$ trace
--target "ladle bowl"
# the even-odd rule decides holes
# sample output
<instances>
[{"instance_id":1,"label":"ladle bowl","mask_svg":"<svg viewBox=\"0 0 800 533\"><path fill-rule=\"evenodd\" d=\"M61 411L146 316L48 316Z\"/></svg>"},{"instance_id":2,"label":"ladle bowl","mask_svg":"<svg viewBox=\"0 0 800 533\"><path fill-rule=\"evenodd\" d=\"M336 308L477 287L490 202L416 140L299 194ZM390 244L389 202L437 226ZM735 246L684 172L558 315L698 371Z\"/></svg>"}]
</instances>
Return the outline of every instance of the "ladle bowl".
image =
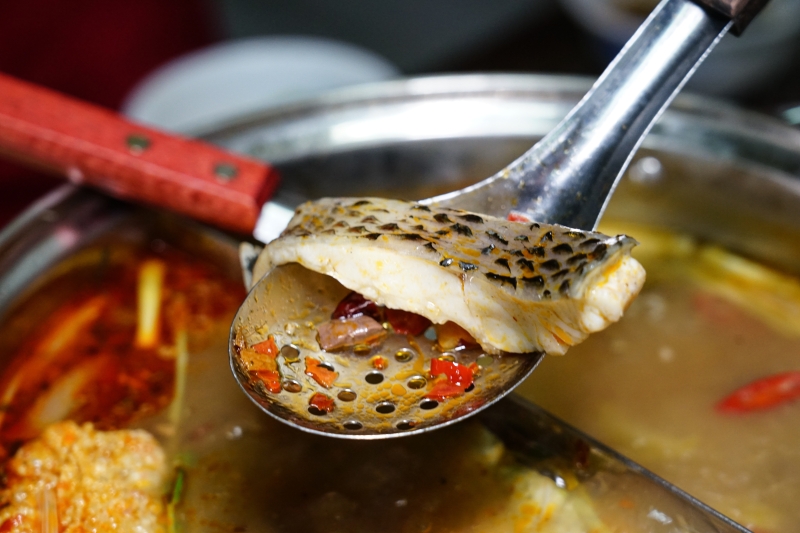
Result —
<instances>
[{"instance_id":1,"label":"ladle bowl","mask_svg":"<svg viewBox=\"0 0 800 533\"><path fill-rule=\"evenodd\" d=\"M555 129L510 165L489 178L464 189L425 200L423 204L452 207L503 217L515 212L532 220L594 230L618 181L648 130L709 52L733 25L732 21L686 0L663 0L580 103ZM389 381L386 374L373 372L355 358L340 377L337 408L321 412L306 396L305 378L298 357L301 351L319 353L312 324L328 316L347 290L296 267L279 266L257 281L234 320L228 345L233 372L246 394L269 414L301 429L347 438L374 438L414 434L445 425L485 408L514 389L535 367L542 355L495 357L493 365L483 366L486 372L496 372L482 389L448 401L447 410L424 400L409 402L404 391L414 379L425 379L425 365L433 356L429 353L421 358L415 374L400 370ZM257 331L278 331L288 328L307 327L308 337L301 346L285 345L280 348L292 354L288 360L283 353L277 359L283 373L281 390L271 392L242 368L237 347ZM375 393L357 393L353 388L365 384L377 386Z\"/></svg>"}]
</instances>

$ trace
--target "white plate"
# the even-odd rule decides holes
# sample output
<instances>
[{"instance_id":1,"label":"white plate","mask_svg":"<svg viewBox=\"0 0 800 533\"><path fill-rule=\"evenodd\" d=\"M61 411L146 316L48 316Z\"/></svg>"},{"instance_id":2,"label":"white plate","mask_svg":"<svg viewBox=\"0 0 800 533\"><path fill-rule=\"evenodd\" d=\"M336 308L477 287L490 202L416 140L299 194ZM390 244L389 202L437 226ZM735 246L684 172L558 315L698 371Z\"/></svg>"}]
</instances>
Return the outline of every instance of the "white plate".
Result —
<instances>
[{"instance_id":1,"label":"white plate","mask_svg":"<svg viewBox=\"0 0 800 533\"><path fill-rule=\"evenodd\" d=\"M326 39L299 37L265 37L224 42L175 59L151 73L132 90L123 105L123 112L135 120L173 131L188 133L206 130L214 125L275 105L309 97L328 89L397 77L399 72L392 64L373 53L351 45Z\"/></svg>"}]
</instances>

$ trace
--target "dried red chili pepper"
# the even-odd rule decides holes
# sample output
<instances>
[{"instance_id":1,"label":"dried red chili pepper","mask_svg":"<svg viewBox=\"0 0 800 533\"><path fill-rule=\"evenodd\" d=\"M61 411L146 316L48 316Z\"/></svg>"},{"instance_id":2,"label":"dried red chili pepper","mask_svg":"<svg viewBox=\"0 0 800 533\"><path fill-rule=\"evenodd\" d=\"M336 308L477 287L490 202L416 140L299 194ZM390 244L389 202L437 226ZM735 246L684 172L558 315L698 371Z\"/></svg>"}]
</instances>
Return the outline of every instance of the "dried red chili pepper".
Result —
<instances>
[{"instance_id":1,"label":"dried red chili pepper","mask_svg":"<svg viewBox=\"0 0 800 533\"><path fill-rule=\"evenodd\" d=\"M335 404L334 400L330 397L324 394L320 393L316 393L309 399L309 405L314 407L325 413L332 412L335 408Z\"/></svg>"},{"instance_id":2,"label":"dried red chili pepper","mask_svg":"<svg viewBox=\"0 0 800 533\"><path fill-rule=\"evenodd\" d=\"M430 391L425 395L425 398L441 401L447 398L458 396L464 394L464 388L450 383L446 380L442 380L434 383L434 385Z\"/></svg>"},{"instance_id":3,"label":"dried red chili pepper","mask_svg":"<svg viewBox=\"0 0 800 533\"><path fill-rule=\"evenodd\" d=\"M322 367L322 362L312 357L308 356L305 359L305 373L316 381L320 385L326 388L330 388L338 377L338 373L323 366Z\"/></svg>"},{"instance_id":4,"label":"dried red chili pepper","mask_svg":"<svg viewBox=\"0 0 800 533\"><path fill-rule=\"evenodd\" d=\"M415 336L422 334L431 324L430 320L420 315L406 311L386 308L385 313L386 319L395 331L400 334L409 334Z\"/></svg>"},{"instance_id":5,"label":"dried red chili pepper","mask_svg":"<svg viewBox=\"0 0 800 533\"><path fill-rule=\"evenodd\" d=\"M381 308L374 302L365 298L360 293L354 292L350 292L345 298L341 300L334 311L331 316L332 319L345 318L352 318L362 315L366 315L374 319L379 322L382 322Z\"/></svg>"},{"instance_id":6,"label":"dried red chili pepper","mask_svg":"<svg viewBox=\"0 0 800 533\"><path fill-rule=\"evenodd\" d=\"M266 340L252 346L252 348L255 352L272 357L277 357L279 350L275 342L273 337L270 335Z\"/></svg>"},{"instance_id":7,"label":"dried red chili pepper","mask_svg":"<svg viewBox=\"0 0 800 533\"><path fill-rule=\"evenodd\" d=\"M279 350L271 334L266 340L252 346L250 349L257 355L252 358L250 373L258 378L265 386L269 392L277 394L281 392L281 378L276 359L279 353Z\"/></svg>"},{"instance_id":8,"label":"dried red chili pepper","mask_svg":"<svg viewBox=\"0 0 800 533\"><path fill-rule=\"evenodd\" d=\"M716 404L716 410L721 413L738 414L770 409L800 398L800 371L790 371L762 378L752 382L739 389Z\"/></svg>"},{"instance_id":9,"label":"dried red chili pepper","mask_svg":"<svg viewBox=\"0 0 800 533\"><path fill-rule=\"evenodd\" d=\"M249 372L256 377L261 381L262 381L269 392L276 394L281 392L280 373L276 370L253 370Z\"/></svg>"}]
</instances>

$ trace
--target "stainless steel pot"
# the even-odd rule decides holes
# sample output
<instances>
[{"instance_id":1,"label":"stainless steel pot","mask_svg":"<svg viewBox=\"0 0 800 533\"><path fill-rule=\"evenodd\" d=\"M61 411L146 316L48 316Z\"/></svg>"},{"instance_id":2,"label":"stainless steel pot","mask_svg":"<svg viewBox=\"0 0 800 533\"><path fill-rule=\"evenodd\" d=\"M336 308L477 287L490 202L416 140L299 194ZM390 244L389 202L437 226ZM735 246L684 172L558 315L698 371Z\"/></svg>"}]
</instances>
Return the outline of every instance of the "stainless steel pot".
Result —
<instances>
[{"instance_id":1,"label":"stainless steel pot","mask_svg":"<svg viewBox=\"0 0 800 533\"><path fill-rule=\"evenodd\" d=\"M297 197L366 194L372 191L404 198L422 198L453 189L496 172L554 126L588 90L589 81L581 78L523 75L468 75L431 77L361 86L332 93L313 101L252 116L201 134L212 142L271 161L282 171L287 204ZM648 136L631 169L614 198L606 216L663 225L717 241L736 250L768 260L792 271L798 268L800 252L783 244L800 231L800 219L797 215L800 186L800 133L779 121L712 100L685 96L678 98Z\"/></svg>"},{"instance_id":2,"label":"stainless steel pot","mask_svg":"<svg viewBox=\"0 0 800 533\"><path fill-rule=\"evenodd\" d=\"M314 101L273 110L201 133L210 141L266 159L277 165L284 177L283 201L290 204L302 198L329 195L377 194L410 198L431 196L489 175L523 152L568 112L591 84L585 79L539 76L442 76L377 84L334 92ZM707 100L680 97L649 135L605 216L668 227L707 238L792 271L800 271L800 248L786 245L800 237L800 133L779 122ZM9 324L16 302L40 286L60 260L89 243L104 240L164 238L219 264L235 275L235 240L207 228L151 211L136 208L87 191L64 188L44 199L0 233L0 309L3 324ZM551 454L562 455L577 441L587 443L619 468L632 468L699 531L738 531L742 529L676 489L535 408L510 401L499 415L483 419L525 458L540 454L542 441ZM514 421L536 427L541 439L514 441L521 431ZM13 336L0 341L0 348L14 342Z\"/></svg>"}]
</instances>

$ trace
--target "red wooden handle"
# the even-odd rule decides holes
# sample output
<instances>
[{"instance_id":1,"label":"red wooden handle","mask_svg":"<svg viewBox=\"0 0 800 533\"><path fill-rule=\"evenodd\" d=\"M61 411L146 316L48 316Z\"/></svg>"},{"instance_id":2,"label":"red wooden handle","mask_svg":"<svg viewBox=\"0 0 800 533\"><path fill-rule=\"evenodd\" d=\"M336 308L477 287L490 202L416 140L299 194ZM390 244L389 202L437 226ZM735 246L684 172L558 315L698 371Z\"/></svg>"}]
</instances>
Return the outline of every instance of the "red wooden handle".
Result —
<instances>
[{"instance_id":1,"label":"red wooden handle","mask_svg":"<svg viewBox=\"0 0 800 533\"><path fill-rule=\"evenodd\" d=\"M265 163L229 153L206 143L178 137L132 123L113 112L0 74L0 150L12 158L55 170L74 182L98 187L116 196L162 207L236 232L252 232L262 205L277 186L277 173Z\"/></svg>"}]
</instances>

